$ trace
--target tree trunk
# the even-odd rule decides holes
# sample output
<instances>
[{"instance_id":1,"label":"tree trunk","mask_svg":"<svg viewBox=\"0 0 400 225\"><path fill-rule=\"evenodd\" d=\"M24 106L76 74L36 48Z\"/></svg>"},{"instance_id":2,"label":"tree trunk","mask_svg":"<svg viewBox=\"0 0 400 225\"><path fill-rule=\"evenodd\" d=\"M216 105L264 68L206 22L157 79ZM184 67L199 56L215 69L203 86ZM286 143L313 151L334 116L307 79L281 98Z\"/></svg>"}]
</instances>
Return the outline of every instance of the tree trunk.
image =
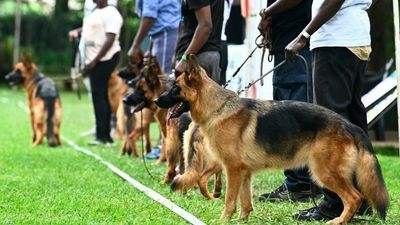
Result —
<instances>
[{"instance_id":1,"label":"tree trunk","mask_svg":"<svg viewBox=\"0 0 400 225\"><path fill-rule=\"evenodd\" d=\"M61 15L69 11L68 2L68 0L56 0L55 3L55 8L54 15L56 16Z\"/></svg>"}]
</instances>

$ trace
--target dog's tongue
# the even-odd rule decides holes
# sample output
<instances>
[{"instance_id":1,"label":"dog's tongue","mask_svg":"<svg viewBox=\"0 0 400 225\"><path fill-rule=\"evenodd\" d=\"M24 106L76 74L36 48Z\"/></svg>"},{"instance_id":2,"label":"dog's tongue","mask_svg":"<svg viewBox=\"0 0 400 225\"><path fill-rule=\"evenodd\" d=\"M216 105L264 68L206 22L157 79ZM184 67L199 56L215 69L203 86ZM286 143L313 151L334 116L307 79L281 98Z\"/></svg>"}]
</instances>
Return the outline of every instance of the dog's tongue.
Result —
<instances>
[{"instance_id":1,"label":"dog's tongue","mask_svg":"<svg viewBox=\"0 0 400 225\"><path fill-rule=\"evenodd\" d=\"M131 105L130 112L132 115L135 111L137 107L133 106L132 107Z\"/></svg>"},{"instance_id":2,"label":"dog's tongue","mask_svg":"<svg viewBox=\"0 0 400 225\"><path fill-rule=\"evenodd\" d=\"M172 119L172 117L176 112L177 111L178 111L181 105L181 103L179 103L177 104L172 107L168 109L167 118L166 118L168 126L169 124L170 119Z\"/></svg>"},{"instance_id":3,"label":"dog's tongue","mask_svg":"<svg viewBox=\"0 0 400 225\"><path fill-rule=\"evenodd\" d=\"M144 102L139 103L137 106L131 106L130 111L130 113L134 113L138 111L143 108Z\"/></svg>"},{"instance_id":4,"label":"dog's tongue","mask_svg":"<svg viewBox=\"0 0 400 225\"><path fill-rule=\"evenodd\" d=\"M168 111L166 119L167 123L167 125L170 125L170 120L173 113L173 109L176 107L171 107L173 108L169 108Z\"/></svg>"}]
</instances>

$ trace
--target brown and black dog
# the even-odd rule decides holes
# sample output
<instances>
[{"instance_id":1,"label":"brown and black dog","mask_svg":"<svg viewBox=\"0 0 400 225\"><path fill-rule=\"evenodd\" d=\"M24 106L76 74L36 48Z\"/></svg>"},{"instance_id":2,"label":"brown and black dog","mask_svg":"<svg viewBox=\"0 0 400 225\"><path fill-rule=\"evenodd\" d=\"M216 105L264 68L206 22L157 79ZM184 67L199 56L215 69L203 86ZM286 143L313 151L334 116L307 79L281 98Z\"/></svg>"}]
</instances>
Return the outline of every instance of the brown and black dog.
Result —
<instances>
[{"instance_id":1,"label":"brown and black dog","mask_svg":"<svg viewBox=\"0 0 400 225\"><path fill-rule=\"evenodd\" d=\"M389 195L386 188L380 167L367 134L335 112L322 107L308 103L291 101L265 101L241 98L235 93L220 86L208 77L204 69L200 67L194 55L189 55L188 70L177 75L175 82L171 89L160 96L156 102L161 108L172 108L170 117L176 117L189 110L194 121L199 124L202 133L205 137L217 158L225 167L227 178L227 185L225 199L225 208L220 218L226 221L230 220L235 211L238 198L240 199L240 219L247 219L253 208L252 203L251 182L253 173L267 168L277 169L298 168L307 165L313 179L318 184L338 194L344 205L344 210L340 216L329 221L330 224L340 224L345 223L351 219L359 207L364 197L372 207L376 209L379 216L384 220L389 203Z\"/></svg>"},{"instance_id":2,"label":"brown and black dog","mask_svg":"<svg viewBox=\"0 0 400 225\"><path fill-rule=\"evenodd\" d=\"M172 80L167 77L162 71L155 57L149 56L148 62L143 67L140 79L136 80L134 91L124 98L124 103L131 106L133 111L138 112L146 108L150 109L154 114L154 116L160 128L162 136L162 149L160 158L157 163L161 163L162 159L166 157L167 165L167 169L162 183L168 183L173 180L176 174L175 168L182 157L183 133L188 127L191 120L187 114L182 116L178 119L172 119L167 121L167 109L161 109L155 105L154 100L172 84ZM183 162L180 165L180 172L183 173L184 169Z\"/></svg>"},{"instance_id":3,"label":"brown and black dog","mask_svg":"<svg viewBox=\"0 0 400 225\"><path fill-rule=\"evenodd\" d=\"M135 80L133 79L138 79L140 72L143 67L143 56L137 61L129 61L128 65L120 70L118 73L118 78L123 80L123 87L119 89L123 91L118 91L118 88L115 88L115 93L118 93L118 98L114 99L119 103L118 108L116 113L117 119L117 136L121 137L123 141L121 147L120 153L122 155L126 154L138 157L139 155L136 146L136 142L142 134L143 136L146 152L151 152L150 127L150 123L154 121L154 117L152 112L148 109L144 110L142 115L139 113L134 113L129 106L123 104L123 97L128 93L133 92L132 84L128 85Z\"/></svg>"},{"instance_id":4,"label":"brown and black dog","mask_svg":"<svg viewBox=\"0 0 400 225\"><path fill-rule=\"evenodd\" d=\"M60 145L61 145L60 132L60 128L62 116L61 102L58 91L54 82L54 81L40 73L35 65L32 61L30 56L23 56L15 66L12 72L6 75L6 80L8 80L11 85L15 85L22 84L27 96L30 116L30 120L33 133L32 136L32 142L34 146L40 145L45 135L47 136L48 146L54 147Z\"/></svg>"},{"instance_id":5,"label":"brown and black dog","mask_svg":"<svg viewBox=\"0 0 400 225\"><path fill-rule=\"evenodd\" d=\"M201 133L198 124L192 122L189 126L188 130L184 132L184 142L183 146L184 150L184 160L185 168L184 173L180 176L176 176L171 184L171 189L174 191L178 191L187 192L188 190L198 186L202 195L208 199L213 200L220 197L222 185L222 165L216 160L208 146L204 137ZM214 191L211 195L208 190L208 182L210 177L215 174L214 187Z\"/></svg>"}]
</instances>

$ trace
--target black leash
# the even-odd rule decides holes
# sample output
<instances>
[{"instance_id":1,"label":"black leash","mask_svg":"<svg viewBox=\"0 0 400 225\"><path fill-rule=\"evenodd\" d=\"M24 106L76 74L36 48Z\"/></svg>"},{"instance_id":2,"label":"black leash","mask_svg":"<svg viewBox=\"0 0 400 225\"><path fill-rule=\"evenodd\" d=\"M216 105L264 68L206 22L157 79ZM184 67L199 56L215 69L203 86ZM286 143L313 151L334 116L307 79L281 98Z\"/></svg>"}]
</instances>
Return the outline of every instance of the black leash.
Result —
<instances>
[{"instance_id":1,"label":"black leash","mask_svg":"<svg viewBox=\"0 0 400 225\"><path fill-rule=\"evenodd\" d=\"M142 153L143 163L145 168L147 172L151 178L152 180L156 181L156 180L151 173L148 168L146 162L145 157L146 159L144 152L144 142L143 138L144 134L143 123L143 110L141 110L141 128L142 132L141 139L142 149Z\"/></svg>"},{"instance_id":2,"label":"black leash","mask_svg":"<svg viewBox=\"0 0 400 225\"><path fill-rule=\"evenodd\" d=\"M248 83L248 85L241 89L237 91L238 96L239 95L244 91L248 89L253 85L264 78L266 76L280 67L285 63L286 63L286 59L285 59L265 74L261 76L253 82Z\"/></svg>"}]
</instances>

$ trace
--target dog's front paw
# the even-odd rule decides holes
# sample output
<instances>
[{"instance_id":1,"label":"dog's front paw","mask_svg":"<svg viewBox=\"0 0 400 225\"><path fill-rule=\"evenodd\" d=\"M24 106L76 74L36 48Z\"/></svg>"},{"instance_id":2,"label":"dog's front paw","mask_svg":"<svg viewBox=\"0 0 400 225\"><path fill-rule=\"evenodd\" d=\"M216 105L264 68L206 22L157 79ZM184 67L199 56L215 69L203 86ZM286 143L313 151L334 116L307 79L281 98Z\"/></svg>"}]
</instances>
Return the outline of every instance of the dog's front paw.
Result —
<instances>
[{"instance_id":1,"label":"dog's front paw","mask_svg":"<svg viewBox=\"0 0 400 225\"><path fill-rule=\"evenodd\" d=\"M327 222L327 224L330 224L337 225L345 223L345 221L340 217L336 217L338 218L335 218Z\"/></svg>"}]
</instances>

